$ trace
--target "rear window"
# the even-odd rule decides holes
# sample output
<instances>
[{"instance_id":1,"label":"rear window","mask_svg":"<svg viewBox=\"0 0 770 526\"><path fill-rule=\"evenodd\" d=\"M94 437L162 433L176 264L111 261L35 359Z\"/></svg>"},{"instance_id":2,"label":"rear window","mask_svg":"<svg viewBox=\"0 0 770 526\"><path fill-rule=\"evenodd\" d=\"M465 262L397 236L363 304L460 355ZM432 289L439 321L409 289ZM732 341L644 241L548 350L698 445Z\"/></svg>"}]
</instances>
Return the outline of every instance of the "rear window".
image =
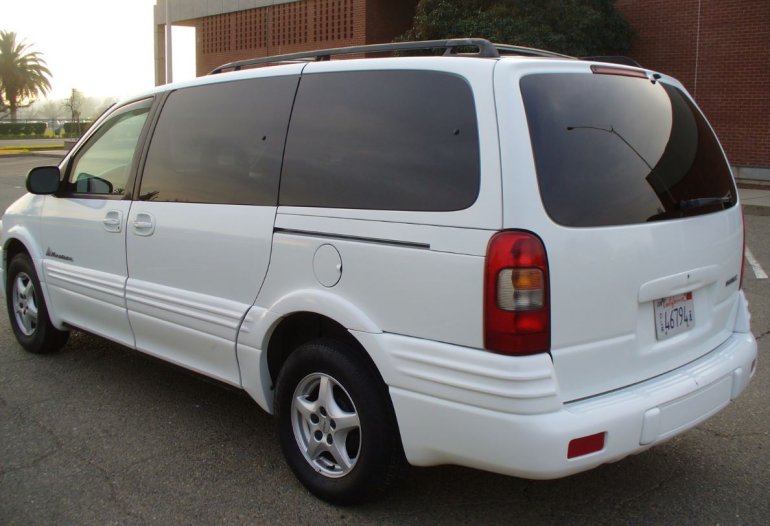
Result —
<instances>
[{"instance_id":1,"label":"rear window","mask_svg":"<svg viewBox=\"0 0 770 526\"><path fill-rule=\"evenodd\" d=\"M594 74L537 74L523 77L520 84L528 122L542 201L549 216L559 224L577 227L620 225L663 220L713 212L735 206L736 192L729 167L718 143L703 116L681 91L663 83L625 76Z\"/></svg>"}]
</instances>

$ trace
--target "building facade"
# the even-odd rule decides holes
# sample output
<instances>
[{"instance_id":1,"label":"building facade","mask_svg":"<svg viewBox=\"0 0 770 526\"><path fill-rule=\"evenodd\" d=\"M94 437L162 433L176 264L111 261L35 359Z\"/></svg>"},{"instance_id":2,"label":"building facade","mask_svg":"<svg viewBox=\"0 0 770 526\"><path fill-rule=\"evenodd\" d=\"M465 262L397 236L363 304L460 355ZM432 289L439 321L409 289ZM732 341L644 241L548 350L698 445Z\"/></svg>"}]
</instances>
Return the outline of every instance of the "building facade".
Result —
<instances>
[{"instance_id":1,"label":"building facade","mask_svg":"<svg viewBox=\"0 0 770 526\"><path fill-rule=\"evenodd\" d=\"M166 1L169 2L170 19L173 24L196 27L196 75L204 75L222 64L236 60L318 49L388 42L411 27L417 0L157 0L155 11L156 37L156 83L161 84L165 76L165 40L164 29Z\"/></svg>"},{"instance_id":2,"label":"building facade","mask_svg":"<svg viewBox=\"0 0 770 526\"><path fill-rule=\"evenodd\" d=\"M616 6L638 33L630 54L645 67L672 75L682 81L706 115L717 133L737 176L744 178L770 180L770 0L617 0Z\"/></svg>"},{"instance_id":3,"label":"building facade","mask_svg":"<svg viewBox=\"0 0 770 526\"><path fill-rule=\"evenodd\" d=\"M714 127L739 177L770 180L770 0L617 0L616 6L636 30L637 35L630 55L645 67L669 74L681 80L694 97ZM411 26L417 0L157 0L155 11L156 37L156 83L161 84L165 77L164 30L166 1L172 24L196 27L196 67L198 75L203 75L220 65L234 60L318 49L388 42Z\"/></svg>"}]
</instances>

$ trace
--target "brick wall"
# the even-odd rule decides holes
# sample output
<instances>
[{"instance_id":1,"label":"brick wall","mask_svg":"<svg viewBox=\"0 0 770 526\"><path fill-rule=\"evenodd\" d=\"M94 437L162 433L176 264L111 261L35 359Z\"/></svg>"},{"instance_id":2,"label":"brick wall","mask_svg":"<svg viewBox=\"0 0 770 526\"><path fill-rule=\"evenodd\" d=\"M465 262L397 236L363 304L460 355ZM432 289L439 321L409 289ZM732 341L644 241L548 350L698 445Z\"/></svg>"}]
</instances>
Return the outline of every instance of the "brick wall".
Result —
<instances>
[{"instance_id":1,"label":"brick wall","mask_svg":"<svg viewBox=\"0 0 770 526\"><path fill-rule=\"evenodd\" d=\"M770 168L770 0L618 0L616 5L638 33L630 55L646 67L669 74L679 79L691 93L715 129L732 165Z\"/></svg>"},{"instance_id":2,"label":"brick wall","mask_svg":"<svg viewBox=\"0 0 770 526\"><path fill-rule=\"evenodd\" d=\"M404 33L412 25L418 0L367 0L366 43L381 43L390 42L397 36Z\"/></svg>"},{"instance_id":3,"label":"brick wall","mask_svg":"<svg viewBox=\"0 0 770 526\"><path fill-rule=\"evenodd\" d=\"M411 26L417 0L305 0L298 2L274 5L196 19L188 22L196 26L197 75L204 75L219 65L236 60L318 49L388 42Z\"/></svg>"}]
</instances>

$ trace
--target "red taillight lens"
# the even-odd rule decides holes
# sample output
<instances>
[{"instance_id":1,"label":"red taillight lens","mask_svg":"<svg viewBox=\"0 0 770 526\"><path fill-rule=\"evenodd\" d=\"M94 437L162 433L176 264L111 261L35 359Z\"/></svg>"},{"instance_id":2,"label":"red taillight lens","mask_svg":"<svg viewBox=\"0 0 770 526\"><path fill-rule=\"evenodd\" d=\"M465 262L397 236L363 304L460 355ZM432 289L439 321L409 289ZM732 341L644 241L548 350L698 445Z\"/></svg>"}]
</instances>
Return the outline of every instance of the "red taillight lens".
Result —
<instances>
[{"instance_id":1,"label":"red taillight lens","mask_svg":"<svg viewBox=\"0 0 770 526\"><path fill-rule=\"evenodd\" d=\"M545 248L540 238L529 232L517 231L503 231L494 235L488 244L485 274L484 320L485 346L488 350L504 354L521 355L548 352L550 344L549 272Z\"/></svg>"},{"instance_id":2,"label":"red taillight lens","mask_svg":"<svg viewBox=\"0 0 770 526\"><path fill-rule=\"evenodd\" d=\"M746 258L746 236L745 217L745 213L742 209L742 218L743 240L743 244L741 264L740 278L739 285L739 289L742 289Z\"/></svg>"}]
</instances>

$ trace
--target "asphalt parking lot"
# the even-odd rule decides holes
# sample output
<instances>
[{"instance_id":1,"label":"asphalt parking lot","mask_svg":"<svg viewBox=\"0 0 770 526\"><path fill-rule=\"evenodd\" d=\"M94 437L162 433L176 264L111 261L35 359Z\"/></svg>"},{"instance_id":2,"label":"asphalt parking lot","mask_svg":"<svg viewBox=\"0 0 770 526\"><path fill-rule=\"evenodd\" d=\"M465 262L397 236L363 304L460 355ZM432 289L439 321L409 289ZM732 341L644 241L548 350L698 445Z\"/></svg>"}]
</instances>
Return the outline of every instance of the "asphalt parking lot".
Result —
<instances>
[{"instance_id":1,"label":"asphalt parking lot","mask_svg":"<svg viewBox=\"0 0 770 526\"><path fill-rule=\"evenodd\" d=\"M76 331L63 351L50 356L27 355L14 341L3 305L0 309L0 525L89 524L347 524L713 524L768 524L770 509L770 279L760 279L747 264L744 287L752 305L754 335L759 339L760 359L757 373L748 390L733 404L700 427L644 453L594 470L557 481L527 481L452 466L406 470L400 484L383 500L360 507L342 508L325 504L308 494L284 465L271 418L244 394L94 336ZM38 157L0 158L0 207L4 208L23 192L23 177L31 166L54 161ZM770 270L770 216L746 215L747 243L759 265Z\"/></svg>"}]
</instances>

